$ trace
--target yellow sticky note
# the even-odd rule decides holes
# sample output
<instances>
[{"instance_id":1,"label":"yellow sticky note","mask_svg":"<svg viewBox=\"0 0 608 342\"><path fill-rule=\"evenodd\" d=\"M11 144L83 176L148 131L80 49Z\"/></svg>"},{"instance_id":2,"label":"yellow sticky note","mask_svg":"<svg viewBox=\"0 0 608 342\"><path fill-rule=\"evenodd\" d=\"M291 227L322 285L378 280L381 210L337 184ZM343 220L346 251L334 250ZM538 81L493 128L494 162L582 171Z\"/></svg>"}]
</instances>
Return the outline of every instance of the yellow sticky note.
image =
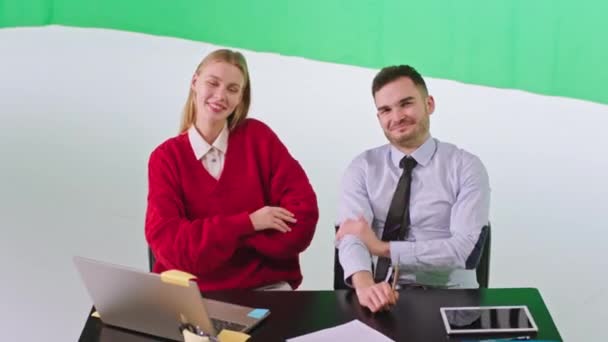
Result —
<instances>
[{"instance_id":1,"label":"yellow sticky note","mask_svg":"<svg viewBox=\"0 0 608 342\"><path fill-rule=\"evenodd\" d=\"M162 282L169 283L175 285L187 287L189 286L189 280L197 277L189 273L178 270L168 270L160 274Z\"/></svg>"},{"instance_id":2,"label":"yellow sticky note","mask_svg":"<svg viewBox=\"0 0 608 342\"><path fill-rule=\"evenodd\" d=\"M250 337L251 336L244 333L224 329L219 333L218 338L220 342L243 342L247 341Z\"/></svg>"},{"instance_id":3,"label":"yellow sticky note","mask_svg":"<svg viewBox=\"0 0 608 342\"><path fill-rule=\"evenodd\" d=\"M96 311L95 311L90 315L93 317L101 319L100 318L100 314Z\"/></svg>"}]
</instances>

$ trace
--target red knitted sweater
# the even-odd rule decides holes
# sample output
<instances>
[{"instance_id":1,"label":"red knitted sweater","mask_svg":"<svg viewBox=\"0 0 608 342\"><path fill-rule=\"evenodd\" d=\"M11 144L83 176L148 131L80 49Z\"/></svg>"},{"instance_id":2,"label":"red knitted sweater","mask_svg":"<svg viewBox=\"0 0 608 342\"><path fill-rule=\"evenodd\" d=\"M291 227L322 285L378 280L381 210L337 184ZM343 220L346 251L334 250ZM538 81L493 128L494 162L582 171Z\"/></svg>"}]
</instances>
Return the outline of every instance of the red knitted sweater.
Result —
<instances>
[{"instance_id":1,"label":"red knitted sweater","mask_svg":"<svg viewBox=\"0 0 608 342\"><path fill-rule=\"evenodd\" d=\"M155 273L170 269L178 269L196 275L200 290L213 290L257 287L286 280L295 290L301 283L302 277L299 262L299 254L306 249L311 242L318 219L318 209L316 196L303 169L269 127L257 120L249 119L230 132L223 170L218 180L212 177L195 157L186 132L164 142L152 152L149 162L149 188L145 227L146 238L156 258ZM295 214L298 223L291 225L292 231L285 234L272 229L255 231L248 215L266 205L283 207Z\"/></svg>"}]
</instances>

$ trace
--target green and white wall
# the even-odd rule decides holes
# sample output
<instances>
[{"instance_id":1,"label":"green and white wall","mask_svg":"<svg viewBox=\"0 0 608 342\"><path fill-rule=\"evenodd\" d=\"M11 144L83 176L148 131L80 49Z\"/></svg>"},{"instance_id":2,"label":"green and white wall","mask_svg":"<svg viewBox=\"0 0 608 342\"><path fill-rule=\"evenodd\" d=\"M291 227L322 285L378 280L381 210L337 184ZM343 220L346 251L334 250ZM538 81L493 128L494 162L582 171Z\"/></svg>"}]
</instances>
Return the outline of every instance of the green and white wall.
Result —
<instances>
[{"instance_id":1,"label":"green and white wall","mask_svg":"<svg viewBox=\"0 0 608 342\"><path fill-rule=\"evenodd\" d=\"M413 64L425 77L438 105L430 123L433 136L455 143L482 157L491 177L493 237L491 275L492 287L538 287L566 341L606 340L602 317L608 304L607 212L608 122L608 26L605 19L608 3L601 1L425 1L303 1L105 0L0 0L0 216L2 275L0 289L0 327L7 340L48 340L76 340L91 303L70 260L77 254L144 269L148 268L143 229L148 155L155 146L175 133L193 69L203 56L215 48L228 47L242 51L250 63L253 91L252 116L269 123L305 168L319 197L321 216L313 244L303 255L304 289L330 289L332 276L333 232L339 177L348 163L358 152L385 142L376 119L370 91L371 79L380 67L391 64Z\"/></svg>"}]
</instances>

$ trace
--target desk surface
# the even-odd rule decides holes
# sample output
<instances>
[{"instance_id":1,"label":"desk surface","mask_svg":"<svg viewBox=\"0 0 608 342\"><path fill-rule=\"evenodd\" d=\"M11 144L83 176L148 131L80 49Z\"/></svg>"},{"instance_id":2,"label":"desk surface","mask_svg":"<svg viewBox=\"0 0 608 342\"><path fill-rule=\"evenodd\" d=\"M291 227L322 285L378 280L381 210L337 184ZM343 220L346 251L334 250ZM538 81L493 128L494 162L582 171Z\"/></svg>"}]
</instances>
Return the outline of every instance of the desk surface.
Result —
<instances>
[{"instance_id":1,"label":"desk surface","mask_svg":"<svg viewBox=\"0 0 608 342\"><path fill-rule=\"evenodd\" d=\"M562 341L559 333L548 311L538 290L531 288L511 288L506 289L452 290L435 290L413 289L401 290L398 304L390 312L374 314L360 307L355 294L348 290L328 291L289 291L283 292L235 291L207 293L206 297L248 306L267 308L271 310L271 315L250 333L253 337L248 341L280 341L358 319L396 341L428 342L439 341L458 341L463 338L451 338L447 336L438 309L444 306L516 305L527 305L539 328L536 338ZM89 317L81 334L80 341L163 341L165 340L106 326L98 318Z\"/></svg>"}]
</instances>

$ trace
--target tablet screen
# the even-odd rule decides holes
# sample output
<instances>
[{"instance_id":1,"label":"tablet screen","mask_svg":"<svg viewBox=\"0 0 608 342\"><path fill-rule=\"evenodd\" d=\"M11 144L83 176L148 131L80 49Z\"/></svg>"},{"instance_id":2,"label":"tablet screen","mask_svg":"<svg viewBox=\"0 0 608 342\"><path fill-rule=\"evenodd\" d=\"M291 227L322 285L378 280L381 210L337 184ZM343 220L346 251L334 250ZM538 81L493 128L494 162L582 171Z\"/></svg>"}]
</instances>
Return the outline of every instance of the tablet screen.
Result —
<instances>
[{"instance_id":1,"label":"tablet screen","mask_svg":"<svg viewBox=\"0 0 608 342\"><path fill-rule=\"evenodd\" d=\"M448 334L457 333L480 333L503 332L533 332L538 330L526 306L495 306L493 307L465 307L441 308L441 314Z\"/></svg>"}]
</instances>

